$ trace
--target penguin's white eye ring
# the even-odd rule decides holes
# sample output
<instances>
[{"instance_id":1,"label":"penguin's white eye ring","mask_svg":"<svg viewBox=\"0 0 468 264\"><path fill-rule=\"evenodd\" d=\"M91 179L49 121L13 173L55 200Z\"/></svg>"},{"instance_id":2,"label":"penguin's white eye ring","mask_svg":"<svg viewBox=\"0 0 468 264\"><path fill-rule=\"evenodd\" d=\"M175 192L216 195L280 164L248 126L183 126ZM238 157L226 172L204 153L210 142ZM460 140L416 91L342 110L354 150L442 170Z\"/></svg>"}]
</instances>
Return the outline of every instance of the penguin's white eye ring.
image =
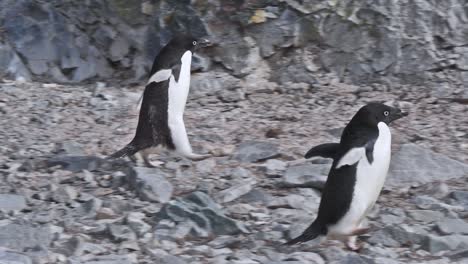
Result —
<instances>
[{"instance_id":1,"label":"penguin's white eye ring","mask_svg":"<svg viewBox=\"0 0 468 264\"><path fill-rule=\"evenodd\" d=\"M384 111L384 116L388 116L389 115L389 111Z\"/></svg>"},{"instance_id":2,"label":"penguin's white eye ring","mask_svg":"<svg viewBox=\"0 0 468 264\"><path fill-rule=\"evenodd\" d=\"M192 43L195 47L197 45L197 41L193 41Z\"/></svg>"}]
</instances>

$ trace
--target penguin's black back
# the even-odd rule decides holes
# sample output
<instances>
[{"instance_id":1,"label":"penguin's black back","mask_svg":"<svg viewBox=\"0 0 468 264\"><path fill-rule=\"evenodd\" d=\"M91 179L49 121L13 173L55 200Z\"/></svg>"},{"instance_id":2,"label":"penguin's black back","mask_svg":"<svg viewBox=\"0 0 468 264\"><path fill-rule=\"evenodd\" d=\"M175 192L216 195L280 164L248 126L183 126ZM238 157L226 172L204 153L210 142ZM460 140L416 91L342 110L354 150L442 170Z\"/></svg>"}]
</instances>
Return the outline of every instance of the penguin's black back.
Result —
<instances>
[{"instance_id":1,"label":"penguin's black back","mask_svg":"<svg viewBox=\"0 0 468 264\"><path fill-rule=\"evenodd\" d=\"M356 180L356 176L357 164L349 166L345 166L335 169L330 170L326 183L324 187L316 221L322 226L326 226L330 224L336 224L345 214L349 210L354 192L354 187ZM338 160L333 163L333 169L338 161Z\"/></svg>"},{"instance_id":2,"label":"penguin's black back","mask_svg":"<svg viewBox=\"0 0 468 264\"><path fill-rule=\"evenodd\" d=\"M161 144L169 149L174 149L174 144L172 140L171 133L168 124L168 89L169 81L165 81L163 82L153 82L148 84L145 88L135 137L130 144L137 146L141 149Z\"/></svg>"},{"instance_id":3,"label":"penguin's black back","mask_svg":"<svg viewBox=\"0 0 468 264\"><path fill-rule=\"evenodd\" d=\"M341 158L353 148L365 147L368 159L372 159L372 154L374 143L378 136L378 128L368 124L356 115L355 115L345 128L342 134L337 155L333 162L324 188L322 193L322 197L318 213L317 221L325 225L334 224L338 222L345 214L349 210L352 200L356 181L357 163L352 165L344 165L337 169L336 167Z\"/></svg>"}]
</instances>

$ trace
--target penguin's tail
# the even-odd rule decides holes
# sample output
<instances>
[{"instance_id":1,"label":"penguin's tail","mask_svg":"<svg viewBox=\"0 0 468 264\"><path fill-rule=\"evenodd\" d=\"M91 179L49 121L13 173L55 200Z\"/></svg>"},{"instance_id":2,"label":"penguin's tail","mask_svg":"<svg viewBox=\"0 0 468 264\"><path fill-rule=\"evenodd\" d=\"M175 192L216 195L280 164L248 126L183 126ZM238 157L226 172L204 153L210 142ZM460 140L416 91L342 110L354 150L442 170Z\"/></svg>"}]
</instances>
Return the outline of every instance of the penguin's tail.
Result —
<instances>
[{"instance_id":1,"label":"penguin's tail","mask_svg":"<svg viewBox=\"0 0 468 264\"><path fill-rule=\"evenodd\" d=\"M314 221L301 235L283 244L284 245L292 245L312 240L316 238L320 235L326 234L326 228L316 221Z\"/></svg>"},{"instance_id":2,"label":"penguin's tail","mask_svg":"<svg viewBox=\"0 0 468 264\"><path fill-rule=\"evenodd\" d=\"M125 146L125 147L118 151L110 155L109 158L121 158L133 155L134 154L140 150L134 146L135 145L129 144Z\"/></svg>"}]
</instances>

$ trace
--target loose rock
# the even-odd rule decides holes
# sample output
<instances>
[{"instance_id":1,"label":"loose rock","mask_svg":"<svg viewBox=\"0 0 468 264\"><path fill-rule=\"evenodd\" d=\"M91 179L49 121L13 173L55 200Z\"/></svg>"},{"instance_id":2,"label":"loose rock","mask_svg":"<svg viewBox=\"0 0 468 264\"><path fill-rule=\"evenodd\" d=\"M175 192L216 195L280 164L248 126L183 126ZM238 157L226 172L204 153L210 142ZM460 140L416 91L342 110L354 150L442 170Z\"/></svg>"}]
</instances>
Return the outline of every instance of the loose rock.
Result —
<instances>
[{"instance_id":1,"label":"loose rock","mask_svg":"<svg viewBox=\"0 0 468 264\"><path fill-rule=\"evenodd\" d=\"M440 181L452 178L459 178L465 176L468 172L468 165L462 163L420 147L414 144L404 144L398 152L393 155L388 177L387 186L404 187L408 187L412 185L419 185L433 181Z\"/></svg>"},{"instance_id":2,"label":"loose rock","mask_svg":"<svg viewBox=\"0 0 468 264\"><path fill-rule=\"evenodd\" d=\"M284 175L281 180L280 185L286 187L310 187L320 189L322 189L326 181L327 175L331 165L325 164L305 164L303 165L297 165L289 167L286 171Z\"/></svg>"},{"instance_id":3,"label":"loose rock","mask_svg":"<svg viewBox=\"0 0 468 264\"><path fill-rule=\"evenodd\" d=\"M134 174L130 174L128 180L131 186L135 191L140 198L144 200L165 203L169 201L172 195L173 187L171 183L167 179L168 175L159 169L153 168L149 168L137 167Z\"/></svg>"},{"instance_id":4,"label":"loose rock","mask_svg":"<svg viewBox=\"0 0 468 264\"><path fill-rule=\"evenodd\" d=\"M255 184L256 183L253 179L253 181L244 182L240 183L222 191L217 194L217 200L223 203L231 202L232 201L250 192Z\"/></svg>"},{"instance_id":5,"label":"loose rock","mask_svg":"<svg viewBox=\"0 0 468 264\"><path fill-rule=\"evenodd\" d=\"M156 219L170 219L176 222L192 221L201 229L209 233L212 233L216 235L236 235L247 231L245 227L240 223L224 215L220 208L220 206L213 201L209 196L201 192L195 192L181 199L173 200L163 207L160 213L159 212Z\"/></svg>"},{"instance_id":6,"label":"loose rock","mask_svg":"<svg viewBox=\"0 0 468 264\"><path fill-rule=\"evenodd\" d=\"M451 219L447 218L437 222L437 227L440 232L444 235L455 234L461 234L468 235L468 223L465 221L461 219Z\"/></svg>"},{"instance_id":7,"label":"loose rock","mask_svg":"<svg viewBox=\"0 0 468 264\"><path fill-rule=\"evenodd\" d=\"M272 143L266 142L253 141L249 142L245 142L240 144L235 151L233 155L234 158L242 162L256 162L274 158L280 155L279 151L278 146Z\"/></svg>"},{"instance_id":8,"label":"loose rock","mask_svg":"<svg viewBox=\"0 0 468 264\"><path fill-rule=\"evenodd\" d=\"M10 194L0 194L0 210L8 212L9 211L19 211L25 209L27 205L26 206L26 201L24 197L20 195Z\"/></svg>"}]
</instances>

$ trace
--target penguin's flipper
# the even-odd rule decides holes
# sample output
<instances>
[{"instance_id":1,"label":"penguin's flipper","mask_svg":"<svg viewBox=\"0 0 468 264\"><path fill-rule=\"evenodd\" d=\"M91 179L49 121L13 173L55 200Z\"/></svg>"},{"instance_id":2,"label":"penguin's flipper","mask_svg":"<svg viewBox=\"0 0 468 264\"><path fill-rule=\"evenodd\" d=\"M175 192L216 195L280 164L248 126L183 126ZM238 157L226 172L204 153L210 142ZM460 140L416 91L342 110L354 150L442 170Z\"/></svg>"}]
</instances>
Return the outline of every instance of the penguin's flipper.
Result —
<instances>
[{"instance_id":1,"label":"penguin's flipper","mask_svg":"<svg viewBox=\"0 0 468 264\"><path fill-rule=\"evenodd\" d=\"M314 221L301 235L283 244L286 245L291 245L295 244L309 241L314 239L321 235L327 234L326 233L326 227L324 227L319 223L316 221Z\"/></svg>"},{"instance_id":2,"label":"penguin's flipper","mask_svg":"<svg viewBox=\"0 0 468 264\"><path fill-rule=\"evenodd\" d=\"M359 148L354 148L350 149L347 153L343 155L337 164L335 168L336 169L338 169L343 166L348 165L350 166L355 164L364 157L366 157L366 148L364 147L357 147Z\"/></svg>"},{"instance_id":3,"label":"penguin's flipper","mask_svg":"<svg viewBox=\"0 0 468 264\"><path fill-rule=\"evenodd\" d=\"M340 144L338 143L326 143L314 147L309 150L305 155L304 157L308 159L315 156L319 156L325 158L334 158L339 149Z\"/></svg>"}]
</instances>

